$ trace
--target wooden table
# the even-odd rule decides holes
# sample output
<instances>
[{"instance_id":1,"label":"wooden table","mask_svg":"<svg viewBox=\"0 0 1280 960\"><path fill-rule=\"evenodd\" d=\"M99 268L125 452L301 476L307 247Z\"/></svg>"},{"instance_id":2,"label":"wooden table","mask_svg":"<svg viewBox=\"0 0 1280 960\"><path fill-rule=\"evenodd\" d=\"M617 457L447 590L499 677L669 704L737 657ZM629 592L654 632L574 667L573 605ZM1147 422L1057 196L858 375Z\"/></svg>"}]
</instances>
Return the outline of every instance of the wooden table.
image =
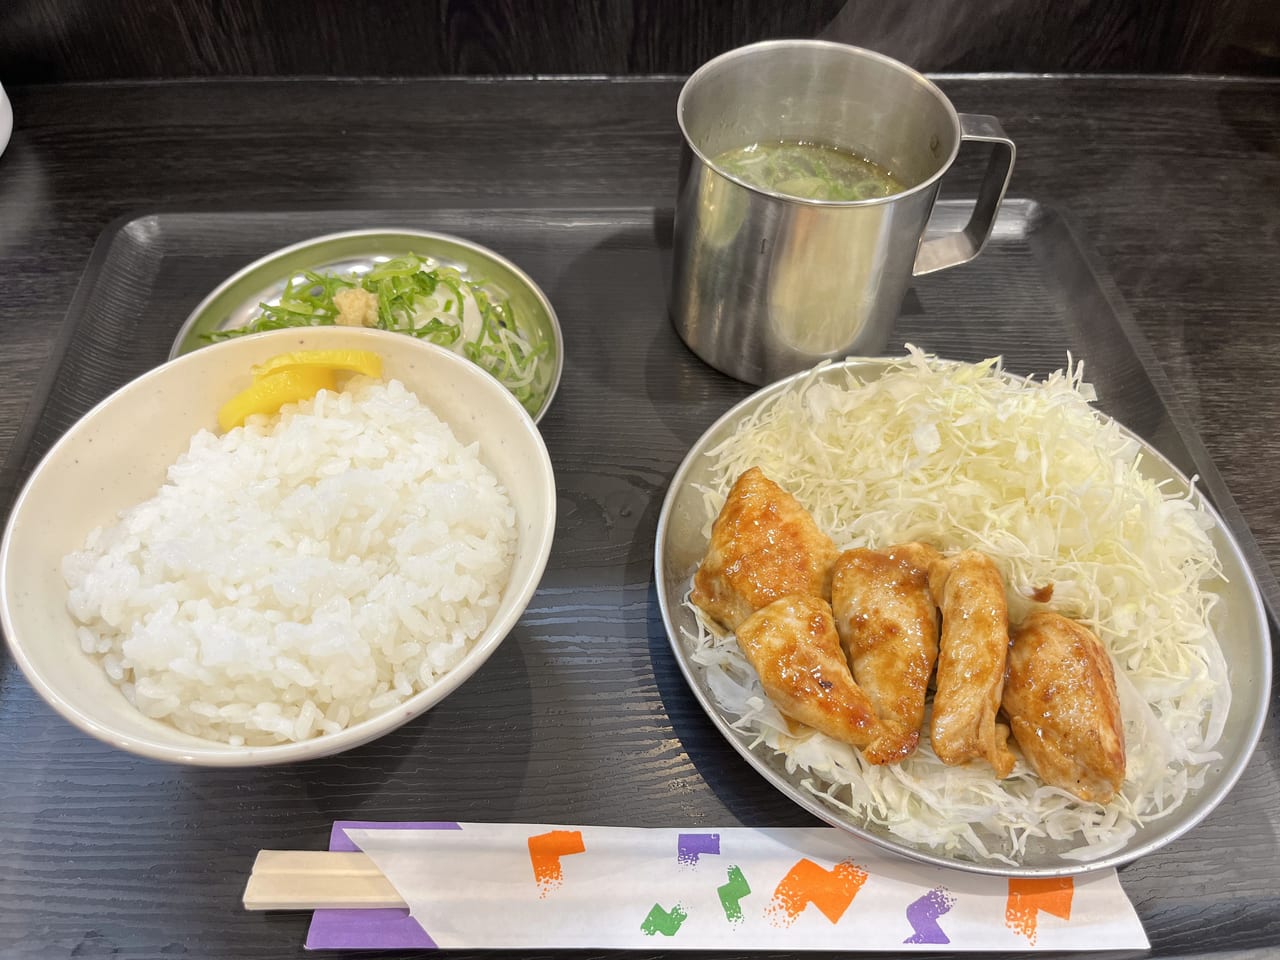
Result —
<instances>
[{"instance_id":1,"label":"wooden table","mask_svg":"<svg viewBox=\"0 0 1280 960\"><path fill-rule=\"evenodd\" d=\"M254 852L261 847L319 848L333 819L443 819L663 824L810 823L725 747L661 651L667 643L650 594L653 521L675 463L666 450L645 457L643 430L624 410L602 410L593 442L565 443L559 463L563 518L578 552L552 565L537 627L501 649L473 685L398 733L332 761L239 773L177 768L137 760L80 735L35 697L6 651L0 652L0 955L6 957L278 957L301 953L305 916L243 914L237 901ZM555 205L666 205L672 197L679 143L673 79L613 81L300 81L71 85L10 89L17 126L0 166L0 462L12 451L92 247L112 219L157 209L382 208ZM1012 192L1069 212L1116 282L1235 497L1273 569L1280 569L1280 439L1280 82L1230 80L960 77L941 80L959 109L999 115L1020 149ZM1277 903L1280 731L1274 713L1257 753L1226 807L1167 849L1121 871L1159 957L1262 957L1280 949Z\"/></svg>"}]
</instances>

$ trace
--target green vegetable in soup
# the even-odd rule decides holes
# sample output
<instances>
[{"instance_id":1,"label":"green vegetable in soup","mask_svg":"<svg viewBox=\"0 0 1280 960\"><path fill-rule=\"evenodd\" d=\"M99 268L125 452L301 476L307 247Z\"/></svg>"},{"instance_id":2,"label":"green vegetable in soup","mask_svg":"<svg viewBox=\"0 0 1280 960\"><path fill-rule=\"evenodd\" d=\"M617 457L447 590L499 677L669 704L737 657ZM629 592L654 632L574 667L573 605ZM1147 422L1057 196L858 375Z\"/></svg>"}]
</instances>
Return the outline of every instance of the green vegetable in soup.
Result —
<instances>
[{"instance_id":1,"label":"green vegetable in soup","mask_svg":"<svg viewBox=\"0 0 1280 960\"><path fill-rule=\"evenodd\" d=\"M260 314L242 328L214 331L203 336L214 342L246 334L291 327L343 325L375 327L425 339L467 357L502 382L532 415L538 413L545 399L552 371L547 342L534 344L519 325L508 302L463 277L455 268L431 265L423 258L411 253L373 266L367 273L344 276L307 271L289 281L278 303L260 303Z\"/></svg>"},{"instance_id":2,"label":"green vegetable in soup","mask_svg":"<svg viewBox=\"0 0 1280 960\"><path fill-rule=\"evenodd\" d=\"M825 201L854 201L883 198L903 191L907 186L882 166L871 160L844 149L802 141L774 141L755 143L719 154L712 162L716 167L754 187L802 199Z\"/></svg>"}]
</instances>

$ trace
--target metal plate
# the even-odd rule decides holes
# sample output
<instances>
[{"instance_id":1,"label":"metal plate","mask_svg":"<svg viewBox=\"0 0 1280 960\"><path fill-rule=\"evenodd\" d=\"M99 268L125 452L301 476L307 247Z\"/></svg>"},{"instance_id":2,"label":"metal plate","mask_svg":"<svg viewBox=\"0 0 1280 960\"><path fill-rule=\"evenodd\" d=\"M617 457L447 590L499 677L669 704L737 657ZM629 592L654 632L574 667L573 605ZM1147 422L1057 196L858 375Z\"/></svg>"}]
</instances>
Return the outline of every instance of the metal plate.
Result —
<instances>
[{"instance_id":1,"label":"metal plate","mask_svg":"<svg viewBox=\"0 0 1280 960\"><path fill-rule=\"evenodd\" d=\"M543 377L544 399L533 415L536 422L542 417L555 395L563 365L562 333L554 309L538 285L515 264L484 246L447 234L407 229L370 229L333 233L296 243L262 257L225 280L197 305L178 330L169 354L170 359L208 345L210 332L243 327L259 315L261 303L278 303L289 281L303 282L303 272L346 274L363 273L378 263L410 253L429 259L430 265L452 267L491 296L507 300L521 328L535 346L547 343L551 362Z\"/></svg>"},{"instance_id":2,"label":"metal plate","mask_svg":"<svg viewBox=\"0 0 1280 960\"><path fill-rule=\"evenodd\" d=\"M731 727L731 719L720 709L703 667L691 660L689 637L696 629L694 616L684 604L693 572L707 550L703 489L711 483L712 451L768 402L810 374L805 372L765 387L723 414L694 444L674 476L660 512L655 547L659 603L675 657L698 701L725 739L778 790L819 818L900 854L932 864L991 875L1041 877L1079 874L1125 863L1149 853L1179 837L1210 813L1240 777L1259 738L1266 715L1272 665L1267 621L1261 598L1239 544L1211 505L1196 490L1193 494L1216 521L1210 534L1222 564L1223 578L1205 586L1222 597L1216 629L1228 666L1233 698L1218 749L1224 756L1209 769L1204 786L1186 798L1176 812L1142 826L1118 852L1087 862L1064 860L1059 854L1070 847L1047 844L1029 848L1019 867L965 859L906 842L878 825L863 823L804 789L800 782L811 775L801 770L787 772L782 754ZM1142 471L1156 481L1170 481L1170 491L1186 492L1191 486L1187 478L1152 446L1127 430L1143 445ZM829 366L818 376L831 379L849 368L866 380L879 377L885 361L852 360Z\"/></svg>"}]
</instances>

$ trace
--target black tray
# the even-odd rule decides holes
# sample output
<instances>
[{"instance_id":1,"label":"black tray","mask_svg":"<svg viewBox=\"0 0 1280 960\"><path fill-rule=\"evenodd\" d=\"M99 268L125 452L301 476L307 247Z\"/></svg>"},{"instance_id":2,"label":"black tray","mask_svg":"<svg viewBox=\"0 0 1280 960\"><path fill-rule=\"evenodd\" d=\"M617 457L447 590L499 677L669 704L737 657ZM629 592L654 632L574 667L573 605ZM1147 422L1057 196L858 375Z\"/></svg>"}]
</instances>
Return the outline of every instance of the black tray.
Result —
<instances>
[{"instance_id":1,"label":"black tray","mask_svg":"<svg viewBox=\"0 0 1280 960\"><path fill-rule=\"evenodd\" d=\"M255 852L261 848L323 848L333 819L462 820L658 825L809 825L816 822L766 784L727 746L702 712L672 660L654 590L652 562L656 521L666 487L682 457L711 422L753 389L708 368L682 345L666 317L665 294L670 255L670 213L650 208L615 209L451 209L408 211L161 212L116 223L99 241L72 305L60 350L0 478L0 504L6 505L43 452L84 412L122 383L164 360L186 315L221 279L278 247L324 233L366 227L409 227L456 234L493 248L525 269L548 293L565 331L566 359L560 390L540 425L555 465L560 496L557 538L541 589L508 640L467 684L431 712L365 748L293 767L244 772L167 767L114 751L78 733L41 704L5 653L0 657L0 862L28 864L11 878L0 920L0 955L38 956L84 940L96 949L124 942L157 955L177 939L200 956L277 957L301 952L306 916L244 914L238 904ZM1106 410L1199 480L1245 550L1274 616L1277 583L1143 338L1062 217L1030 200L1007 201L987 250L970 264L918 281L906 299L894 346L908 341L947 357L976 360L1001 353L1013 372L1043 374L1081 358ZM1121 873L1158 953L1185 943L1191 926L1213 925L1246 931L1238 947L1263 946L1276 930L1267 894L1280 846L1259 800L1270 788L1269 760L1280 753L1274 722L1236 790L1202 826ZM95 929L86 935L76 904L59 890L94 890L112 905L95 907ZM936 211L938 227L956 227L968 209L948 202ZM1223 879L1222 894L1205 892L1213 875Z\"/></svg>"}]
</instances>

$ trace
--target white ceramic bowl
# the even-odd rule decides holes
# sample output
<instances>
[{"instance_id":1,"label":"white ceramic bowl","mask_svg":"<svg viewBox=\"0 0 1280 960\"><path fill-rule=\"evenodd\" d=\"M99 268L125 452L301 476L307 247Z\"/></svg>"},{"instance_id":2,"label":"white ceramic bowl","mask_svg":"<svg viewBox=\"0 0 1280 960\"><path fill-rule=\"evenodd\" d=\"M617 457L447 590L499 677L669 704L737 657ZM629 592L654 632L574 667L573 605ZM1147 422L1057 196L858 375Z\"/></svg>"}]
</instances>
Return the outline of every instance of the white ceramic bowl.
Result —
<instances>
[{"instance_id":1,"label":"white ceramic bowl","mask_svg":"<svg viewBox=\"0 0 1280 960\"><path fill-rule=\"evenodd\" d=\"M427 710L457 688L492 654L525 610L544 572L555 527L555 481L547 452L533 420L498 382L467 360L433 345L385 331L328 327L274 331L222 343L173 360L135 379L90 410L53 447L32 474L14 505L0 548L0 620L16 661L33 686L60 714L83 731L124 750L159 760L209 766L246 766L290 762L334 754L375 739ZM164 481L166 468L188 447L191 436L203 427L216 431L216 411L223 402L251 382L251 365L290 349L371 349L382 356L384 378L400 380L447 423L462 443L479 442L482 459L505 486L517 511L518 544L510 580L491 623L460 664L431 686L393 708L339 732L296 743L257 747L235 747L185 734L136 710L95 661L81 651L67 604L68 589L61 575L61 558L81 546L92 528L113 522L120 511L152 496Z\"/></svg>"}]
</instances>

